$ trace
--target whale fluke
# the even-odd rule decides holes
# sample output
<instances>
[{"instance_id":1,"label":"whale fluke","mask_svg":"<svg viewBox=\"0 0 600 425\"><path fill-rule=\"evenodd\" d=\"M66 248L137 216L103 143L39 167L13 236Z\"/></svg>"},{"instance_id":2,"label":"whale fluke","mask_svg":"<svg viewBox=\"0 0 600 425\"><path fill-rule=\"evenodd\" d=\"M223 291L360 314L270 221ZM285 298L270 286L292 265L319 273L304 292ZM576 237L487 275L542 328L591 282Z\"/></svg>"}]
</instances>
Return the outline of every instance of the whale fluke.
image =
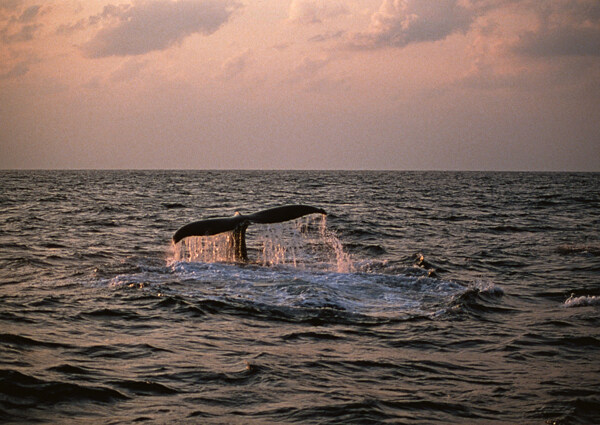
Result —
<instances>
[{"instance_id":1,"label":"whale fluke","mask_svg":"<svg viewBox=\"0 0 600 425\"><path fill-rule=\"evenodd\" d=\"M291 220L314 213L327 214L323 209L305 205L288 205L269 209L246 215L242 215L238 213L232 217L207 219L190 223L177 230L173 236L173 242L177 243L183 239L190 236L209 236L230 231L234 232L232 243L236 258L247 262L245 238L245 232L248 225L255 223L262 224L266 224L282 222Z\"/></svg>"},{"instance_id":2,"label":"whale fluke","mask_svg":"<svg viewBox=\"0 0 600 425\"><path fill-rule=\"evenodd\" d=\"M307 205L288 205L286 206L278 207L261 211L247 216L245 217L252 223L257 223L266 224L282 222L291 220L314 213L327 214L325 210Z\"/></svg>"},{"instance_id":3,"label":"whale fluke","mask_svg":"<svg viewBox=\"0 0 600 425\"><path fill-rule=\"evenodd\" d=\"M174 244L186 237L193 236L210 236L229 231L232 231L244 221L245 217L239 215L229 218L220 218L203 220L190 223L177 230L173 237Z\"/></svg>"}]
</instances>

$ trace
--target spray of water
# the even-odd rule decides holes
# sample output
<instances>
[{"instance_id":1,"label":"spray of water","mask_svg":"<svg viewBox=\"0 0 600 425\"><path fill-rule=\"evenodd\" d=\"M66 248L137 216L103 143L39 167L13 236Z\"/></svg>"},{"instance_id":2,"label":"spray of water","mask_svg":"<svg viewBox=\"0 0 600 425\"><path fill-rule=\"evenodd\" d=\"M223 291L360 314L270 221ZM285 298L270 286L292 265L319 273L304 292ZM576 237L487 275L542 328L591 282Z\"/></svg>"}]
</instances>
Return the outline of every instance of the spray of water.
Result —
<instances>
[{"instance_id":1,"label":"spray of water","mask_svg":"<svg viewBox=\"0 0 600 425\"><path fill-rule=\"evenodd\" d=\"M305 269L312 269L332 271L342 273L349 273L355 271L351 258L334 232L327 229L325 215L303 217L289 222L266 225L251 226L247 233L247 241L249 256L263 266L285 265ZM206 237L189 237L172 246L172 257L170 261L201 262L209 263L222 262L231 262L236 260L231 245L232 232Z\"/></svg>"},{"instance_id":2,"label":"spray of water","mask_svg":"<svg viewBox=\"0 0 600 425\"><path fill-rule=\"evenodd\" d=\"M235 261L234 253L231 247L231 241L233 237L232 232L228 232L208 237L190 237L183 239L180 243L172 245L172 261L201 262L211 263L218 262L226 262Z\"/></svg>"}]
</instances>

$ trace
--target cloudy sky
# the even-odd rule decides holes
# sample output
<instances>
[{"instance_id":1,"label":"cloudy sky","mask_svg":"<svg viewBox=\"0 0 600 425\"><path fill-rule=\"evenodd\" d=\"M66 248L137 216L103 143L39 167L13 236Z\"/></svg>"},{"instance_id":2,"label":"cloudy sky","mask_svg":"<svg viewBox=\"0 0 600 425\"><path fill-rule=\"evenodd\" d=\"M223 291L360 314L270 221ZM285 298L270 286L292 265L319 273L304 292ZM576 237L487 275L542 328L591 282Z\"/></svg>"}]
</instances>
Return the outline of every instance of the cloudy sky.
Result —
<instances>
[{"instance_id":1,"label":"cloudy sky","mask_svg":"<svg viewBox=\"0 0 600 425\"><path fill-rule=\"evenodd\" d=\"M501 170L569 170L600 171L600 0L177 0L0 0L0 168L318 169Z\"/></svg>"}]
</instances>

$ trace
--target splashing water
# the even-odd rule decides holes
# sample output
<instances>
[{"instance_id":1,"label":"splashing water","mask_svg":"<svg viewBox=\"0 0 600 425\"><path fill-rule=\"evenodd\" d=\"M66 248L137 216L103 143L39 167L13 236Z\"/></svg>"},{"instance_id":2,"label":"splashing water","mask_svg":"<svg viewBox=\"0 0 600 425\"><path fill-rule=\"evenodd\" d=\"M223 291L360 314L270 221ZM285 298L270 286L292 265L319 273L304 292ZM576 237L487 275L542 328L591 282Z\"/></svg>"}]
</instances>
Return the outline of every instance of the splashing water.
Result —
<instances>
[{"instance_id":1,"label":"splashing water","mask_svg":"<svg viewBox=\"0 0 600 425\"><path fill-rule=\"evenodd\" d=\"M264 266L286 265L297 268L330 271L341 273L349 273L355 270L350 256L344 249L341 241L326 225L326 215L303 217L289 222L265 225L256 225L248 229L246 241L250 256L256 258L256 262ZM201 262L208 263L237 261L232 246L232 231L207 237L187 237L180 242L172 245L172 255L168 262Z\"/></svg>"},{"instance_id":2,"label":"splashing water","mask_svg":"<svg viewBox=\"0 0 600 425\"><path fill-rule=\"evenodd\" d=\"M571 296L563 303L563 307L570 308L577 307L592 306L596 306L600 305L600 296L576 296L572 293Z\"/></svg>"}]
</instances>

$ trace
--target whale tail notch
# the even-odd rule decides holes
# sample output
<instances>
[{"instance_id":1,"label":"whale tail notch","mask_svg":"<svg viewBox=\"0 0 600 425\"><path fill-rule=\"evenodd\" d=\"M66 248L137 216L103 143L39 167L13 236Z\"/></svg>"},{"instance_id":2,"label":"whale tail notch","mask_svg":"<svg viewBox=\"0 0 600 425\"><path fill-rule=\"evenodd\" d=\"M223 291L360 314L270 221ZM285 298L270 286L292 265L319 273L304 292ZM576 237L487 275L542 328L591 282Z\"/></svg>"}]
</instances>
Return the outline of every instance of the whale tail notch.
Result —
<instances>
[{"instance_id":1,"label":"whale tail notch","mask_svg":"<svg viewBox=\"0 0 600 425\"><path fill-rule=\"evenodd\" d=\"M207 219L190 223L177 230L173 236L173 242L176 243L187 237L194 236L210 236L225 232L233 231L232 243L234 244L233 249L236 254L236 258L243 261L247 261L245 238L245 233L247 226L254 223L263 224L267 224L283 222L296 219L306 215L317 213L325 215L328 214L323 209L306 205L286 205L265 210L255 213L247 215L243 215L238 213L232 217Z\"/></svg>"}]
</instances>

